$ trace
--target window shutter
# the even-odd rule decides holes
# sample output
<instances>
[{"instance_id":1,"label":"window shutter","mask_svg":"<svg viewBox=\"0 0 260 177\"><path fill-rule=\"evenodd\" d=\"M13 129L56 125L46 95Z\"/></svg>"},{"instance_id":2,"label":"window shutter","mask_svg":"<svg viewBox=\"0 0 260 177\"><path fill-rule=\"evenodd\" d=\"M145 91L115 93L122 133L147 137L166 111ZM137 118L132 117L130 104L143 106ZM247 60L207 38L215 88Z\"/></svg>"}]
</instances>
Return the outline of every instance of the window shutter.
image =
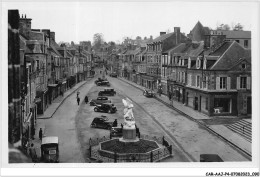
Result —
<instances>
[{"instance_id":1,"label":"window shutter","mask_svg":"<svg viewBox=\"0 0 260 177\"><path fill-rule=\"evenodd\" d=\"M219 90L220 88L220 77L216 77L216 90Z\"/></svg>"},{"instance_id":2,"label":"window shutter","mask_svg":"<svg viewBox=\"0 0 260 177\"><path fill-rule=\"evenodd\" d=\"M197 78L198 78L196 74L195 79L195 87L197 87L197 81L198 83Z\"/></svg>"},{"instance_id":3,"label":"window shutter","mask_svg":"<svg viewBox=\"0 0 260 177\"><path fill-rule=\"evenodd\" d=\"M247 89L251 89L251 77L247 77Z\"/></svg>"},{"instance_id":4,"label":"window shutter","mask_svg":"<svg viewBox=\"0 0 260 177\"><path fill-rule=\"evenodd\" d=\"M206 76L206 80L205 85L206 83L206 89L208 89L208 82L209 78L210 77Z\"/></svg>"},{"instance_id":5,"label":"window shutter","mask_svg":"<svg viewBox=\"0 0 260 177\"><path fill-rule=\"evenodd\" d=\"M168 66L170 63L170 59L171 59L170 55L168 55L168 64L167 62Z\"/></svg>"},{"instance_id":6,"label":"window shutter","mask_svg":"<svg viewBox=\"0 0 260 177\"><path fill-rule=\"evenodd\" d=\"M237 77L237 89L240 89L240 77Z\"/></svg>"},{"instance_id":7,"label":"window shutter","mask_svg":"<svg viewBox=\"0 0 260 177\"><path fill-rule=\"evenodd\" d=\"M183 76L183 83L185 83L186 82L185 73L184 71Z\"/></svg>"},{"instance_id":8,"label":"window shutter","mask_svg":"<svg viewBox=\"0 0 260 177\"><path fill-rule=\"evenodd\" d=\"M231 80L230 77L227 77L227 90L231 90L230 89Z\"/></svg>"},{"instance_id":9,"label":"window shutter","mask_svg":"<svg viewBox=\"0 0 260 177\"><path fill-rule=\"evenodd\" d=\"M190 73L189 78L189 84L191 87L192 83L191 85L192 81L192 75Z\"/></svg>"},{"instance_id":10,"label":"window shutter","mask_svg":"<svg viewBox=\"0 0 260 177\"><path fill-rule=\"evenodd\" d=\"M189 57L188 62L188 68L192 67L191 66L191 59Z\"/></svg>"}]
</instances>

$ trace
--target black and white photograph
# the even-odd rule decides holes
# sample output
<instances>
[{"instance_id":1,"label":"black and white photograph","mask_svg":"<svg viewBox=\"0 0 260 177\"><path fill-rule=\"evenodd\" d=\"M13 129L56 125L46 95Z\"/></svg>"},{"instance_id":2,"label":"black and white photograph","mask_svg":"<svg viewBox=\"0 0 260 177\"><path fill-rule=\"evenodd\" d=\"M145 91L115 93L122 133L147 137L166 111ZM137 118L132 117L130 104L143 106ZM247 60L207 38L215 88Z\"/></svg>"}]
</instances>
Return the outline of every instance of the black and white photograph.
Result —
<instances>
[{"instance_id":1,"label":"black and white photograph","mask_svg":"<svg viewBox=\"0 0 260 177\"><path fill-rule=\"evenodd\" d=\"M66 176L89 175L116 176L259 176L259 29L260 1L171 1L1 1L1 139L1 172L3 176L18 176L22 175L45 176L51 175Z\"/></svg>"}]
</instances>

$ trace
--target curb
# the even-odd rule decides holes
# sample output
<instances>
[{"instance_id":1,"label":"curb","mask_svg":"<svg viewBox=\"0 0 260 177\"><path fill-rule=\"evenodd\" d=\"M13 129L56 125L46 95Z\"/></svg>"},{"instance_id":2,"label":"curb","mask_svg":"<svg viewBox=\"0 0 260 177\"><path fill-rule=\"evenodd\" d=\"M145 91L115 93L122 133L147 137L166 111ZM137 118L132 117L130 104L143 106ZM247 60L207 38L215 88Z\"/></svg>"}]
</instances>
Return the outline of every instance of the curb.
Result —
<instances>
[{"instance_id":1,"label":"curb","mask_svg":"<svg viewBox=\"0 0 260 177\"><path fill-rule=\"evenodd\" d=\"M205 128L210 132L220 138L226 142L230 145L236 148L241 151L246 155L250 157L250 160L252 160L252 154L241 148L232 142L227 139L223 136L219 134L213 130L211 128L200 122L196 119L186 114L180 110L176 108L162 100L156 97L153 98L157 100L158 101L159 101L164 104L168 107L175 110L176 111L189 119L197 123ZM142 90L142 89L133 84L126 81L121 78L118 78L122 81L131 85L136 88L140 90Z\"/></svg>"},{"instance_id":2,"label":"curb","mask_svg":"<svg viewBox=\"0 0 260 177\"><path fill-rule=\"evenodd\" d=\"M88 79L87 81L86 79L85 83L84 83L76 89L73 91L62 100L59 105L55 110L50 117L46 117L36 118L39 119L48 119L52 118L52 117L63 103L66 99L78 90L86 84L87 84ZM90 80L94 77L87 77L91 79L88 80Z\"/></svg>"}]
</instances>

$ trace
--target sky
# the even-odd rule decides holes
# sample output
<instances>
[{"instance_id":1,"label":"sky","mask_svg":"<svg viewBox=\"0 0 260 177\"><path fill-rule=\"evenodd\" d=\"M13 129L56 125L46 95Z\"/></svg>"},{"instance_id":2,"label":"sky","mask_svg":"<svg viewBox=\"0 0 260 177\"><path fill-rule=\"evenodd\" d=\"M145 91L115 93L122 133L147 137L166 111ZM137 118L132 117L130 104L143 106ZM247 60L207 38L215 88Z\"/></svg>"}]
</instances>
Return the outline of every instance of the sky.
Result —
<instances>
[{"instance_id":1,"label":"sky","mask_svg":"<svg viewBox=\"0 0 260 177\"><path fill-rule=\"evenodd\" d=\"M256 6L253 2L190 2L164 1L160 2L156 1L150 2L146 1L140 2L120 2L116 1L110 2L89 2L63 2L6 2L2 5L7 9L18 9L20 14L26 14L26 17L32 19L32 29L49 29L55 32L57 42L72 42L79 43L79 41L93 41L93 35L96 33L102 33L106 42L113 41L121 43L124 37L136 38L136 36L147 37L153 36L153 38L158 37L160 32L168 30L173 31L174 27L180 27L182 32L186 34L190 32L199 20L204 25L214 29L218 25L223 23L231 26L237 23L243 24L245 30L251 30Z\"/></svg>"}]
</instances>

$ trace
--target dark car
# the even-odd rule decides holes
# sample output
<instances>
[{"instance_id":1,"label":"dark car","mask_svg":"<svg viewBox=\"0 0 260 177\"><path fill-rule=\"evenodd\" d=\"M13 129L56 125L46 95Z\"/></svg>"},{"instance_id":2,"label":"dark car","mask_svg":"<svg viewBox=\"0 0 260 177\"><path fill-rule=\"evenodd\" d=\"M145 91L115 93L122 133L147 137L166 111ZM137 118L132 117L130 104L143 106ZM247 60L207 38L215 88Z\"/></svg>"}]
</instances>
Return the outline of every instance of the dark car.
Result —
<instances>
[{"instance_id":1,"label":"dark car","mask_svg":"<svg viewBox=\"0 0 260 177\"><path fill-rule=\"evenodd\" d=\"M115 104L107 103L103 103L105 104L97 105L94 109L94 111L97 112L114 113L118 110L117 109L114 105Z\"/></svg>"},{"instance_id":2,"label":"dark car","mask_svg":"<svg viewBox=\"0 0 260 177\"><path fill-rule=\"evenodd\" d=\"M98 128L111 129L113 122L109 122L109 121L108 117L104 116L99 116L101 117L95 117L92 122L90 126L93 128Z\"/></svg>"},{"instance_id":3,"label":"dark car","mask_svg":"<svg viewBox=\"0 0 260 177\"><path fill-rule=\"evenodd\" d=\"M96 98L98 99L91 99L90 102L90 106L100 105L104 103L111 103L111 100L108 99L108 97L100 96L98 97Z\"/></svg>"},{"instance_id":4,"label":"dark car","mask_svg":"<svg viewBox=\"0 0 260 177\"><path fill-rule=\"evenodd\" d=\"M98 95L99 96L105 96L103 95L108 96L114 96L116 93L117 92L113 89L104 89L104 90L99 92Z\"/></svg>"},{"instance_id":5,"label":"dark car","mask_svg":"<svg viewBox=\"0 0 260 177\"><path fill-rule=\"evenodd\" d=\"M110 77L117 77L117 74L116 73L112 73L111 72Z\"/></svg>"},{"instance_id":6,"label":"dark car","mask_svg":"<svg viewBox=\"0 0 260 177\"><path fill-rule=\"evenodd\" d=\"M155 95L154 91L150 90L145 90L143 93L143 95L149 98L155 97Z\"/></svg>"},{"instance_id":7,"label":"dark car","mask_svg":"<svg viewBox=\"0 0 260 177\"><path fill-rule=\"evenodd\" d=\"M107 79L106 78L102 79L103 78L97 78L99 79L95 80L95 84L97 84L97 82L107 81Z\"/></svg>"},{"instance_id":8,"label":"dark car","mask_svg":"<svg viewBox=\"0 0 260 177\"><path fill-rule=\"evenodd\" d=\"M113 137L122 137L123 135L123 128L121 127L111 127L110 132L110 136ZM140 137L140 133L139 128L136 128L136 136L139 137Z\"/></svg>"},{"instance_id":9,"label":"dark car","mask_svg":"<svg viewBox=\"0 0 260 177\"><path fill-rule=\"evenodd\" d=\"M99 81L95 84L98 86L110 86L110 83L107 81Z\"/></svg>"}]
</instances>

